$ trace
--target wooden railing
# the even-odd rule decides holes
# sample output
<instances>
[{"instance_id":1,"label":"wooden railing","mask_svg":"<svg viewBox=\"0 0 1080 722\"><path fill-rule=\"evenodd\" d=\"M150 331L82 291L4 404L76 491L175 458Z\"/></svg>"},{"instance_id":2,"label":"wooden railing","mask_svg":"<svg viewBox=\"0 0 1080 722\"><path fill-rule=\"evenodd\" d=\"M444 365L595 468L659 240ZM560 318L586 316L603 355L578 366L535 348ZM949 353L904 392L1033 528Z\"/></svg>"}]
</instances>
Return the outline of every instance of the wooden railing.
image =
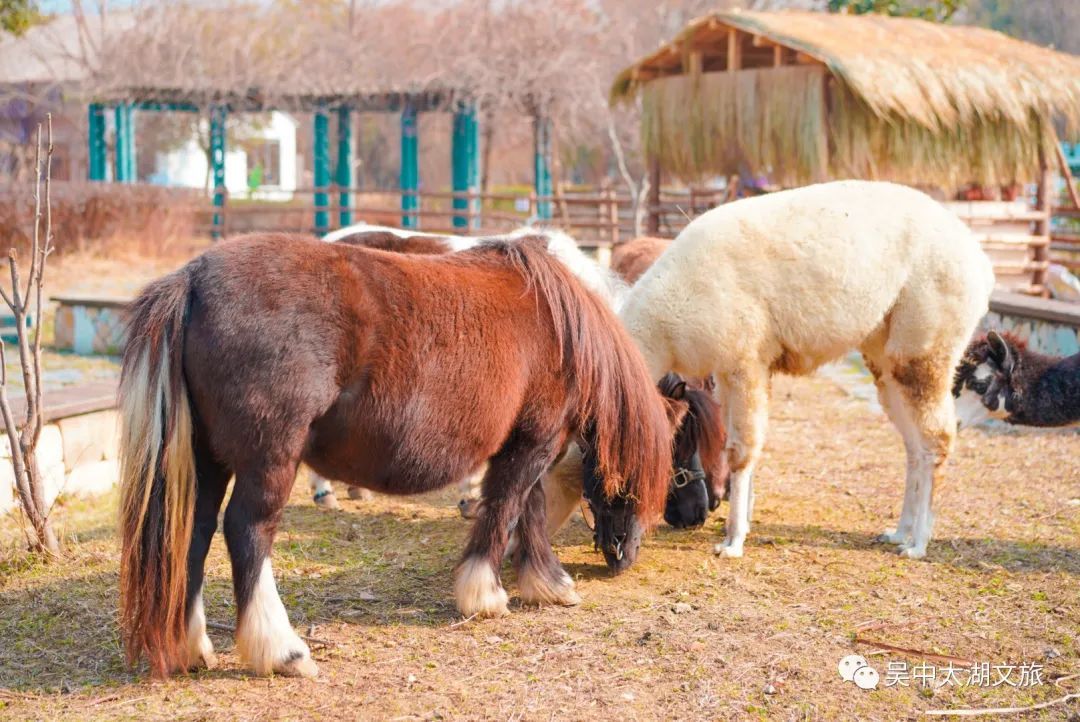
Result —
<instances>
[{"instance_id":1,"label":"wooden railing","mask_svg":"<svg viewBox=\"0 0 1080 722\"><path fill-rule=\"evenodd\" d=\"M1052 228L1049 248L1051 261L1059 264L1069 269L1072 273L1080 275L1080 209L1074 208L1056 208L1054 212L1055 223Z\"/></svg>"}]
</instances>

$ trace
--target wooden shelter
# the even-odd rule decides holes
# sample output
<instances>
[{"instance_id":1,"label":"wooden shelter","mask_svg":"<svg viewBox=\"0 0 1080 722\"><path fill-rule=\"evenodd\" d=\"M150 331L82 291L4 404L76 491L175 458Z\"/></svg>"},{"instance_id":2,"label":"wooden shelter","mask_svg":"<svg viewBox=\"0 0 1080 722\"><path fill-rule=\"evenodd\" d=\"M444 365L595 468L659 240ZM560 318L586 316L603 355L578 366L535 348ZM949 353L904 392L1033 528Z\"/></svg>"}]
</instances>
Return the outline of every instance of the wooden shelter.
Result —
<instances>
[{"instance_id":1,"label":"wooden shelter","mask_svg":"<svg viewBox=\"0 0 1080 722\"><path fill-rule=\"evenodd\" d=\"M1049 189L1044 181L1060 135L1072 138L1080 134L1080 58L1033 45L987 29L884 16L794 12L723 11L696 18L672 41L619 73L610 92L613 103L641 97L644 154L652 160L655 190L662 170L688 181L737 174L767 177L774 185L791 186L837 178L877 178L950 189L971 181L992 187L1032 180L1042 183L1041 204L1047 206ZM1036 291L1041 287L1049 222L1040 215L1030 230L1032 257L1025 263ZM650 230L658 223L651 213Z\"/></svg>"}]
</instances>

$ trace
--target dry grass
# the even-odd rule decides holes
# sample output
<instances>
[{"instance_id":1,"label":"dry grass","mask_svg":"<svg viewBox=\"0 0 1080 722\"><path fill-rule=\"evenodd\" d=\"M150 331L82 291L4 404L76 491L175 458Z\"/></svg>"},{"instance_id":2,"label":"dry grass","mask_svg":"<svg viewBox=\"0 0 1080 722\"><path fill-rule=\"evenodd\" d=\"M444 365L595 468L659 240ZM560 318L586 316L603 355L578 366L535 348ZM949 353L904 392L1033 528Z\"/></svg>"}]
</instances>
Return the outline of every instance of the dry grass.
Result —
<instances>
[{"instance_id":1,"label":"dry grass","mask_svg":"<svg viewBox=\"0 0 1080 722\"><path fill-rule=\"evenodd\" d=\"M965 432L937 497L938 532L927 561L902 560L872 538L895 521L901 496L902 446L885 420L827 379L776 382L770 445L759 473L756 522L743 560L722 560L709 553L723 526L717 517L696 533L662 529L648 542L635 569L609 579L580 519L556 538L557 553L577 581L585 602L576 609L521 609L506 619L460 623L451 594L451 571L468 529L451 506L452 495L344 503L341 513L316 510L298 483L276 542L274 561L280 588L294 624L333 644L313 651L322 671L318 681L249 678L239 669L228 635L212 633L223 664L213 671L157 683L123 668L115 624L117 545L114 536L115 496L67 505L55 517L66 538L67 559L47 566L19 551L17 526L8 518L0 527L0 715L13 718L288 719L304 718L455 719L905 719L931 707L1024 705L1065 694L1050 684L1035 689L946 687L933 693L908 687L862 691L836 676L841 656L874 651L852 640L861 623L883 623L875 638L895 645L987 662L1042 662L1046 678L1080 671L1080 434ZM233 612L224 543L218 538L210 554L207 601L209 619L231 623ZM1029 718L1059 721L1071 711L1060 706ZM879 671L900 654L869 657ZM513 595L512 572L503 575Z\"/></svg>"}]
</instances>

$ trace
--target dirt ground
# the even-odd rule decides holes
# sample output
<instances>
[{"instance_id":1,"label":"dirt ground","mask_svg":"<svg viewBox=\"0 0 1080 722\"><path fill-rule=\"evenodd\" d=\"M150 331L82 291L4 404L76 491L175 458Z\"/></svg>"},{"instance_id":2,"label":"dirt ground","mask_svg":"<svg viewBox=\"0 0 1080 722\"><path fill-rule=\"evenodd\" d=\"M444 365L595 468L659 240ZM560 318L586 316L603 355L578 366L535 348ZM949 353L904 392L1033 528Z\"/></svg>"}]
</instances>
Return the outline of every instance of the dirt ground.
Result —
<instances>
[{"instance_id":1,"label":"dirt ground","mask_svg":"<svg viewBox=\"0 0 1080 722\"><path fill-rule=\"evenodd\" d=\"M1031 705L1076 691L1080 668L1080 434L973 430L964 433L936 496L937 532L926 561L903 560L873 538L896 520L902 495L903 447L884 417L829 378L776 380L769 447L757 477L757 513L743 560L718 559L710 552L724 526L719 512L698 532L660 528L646 544L636 566L618 578L609 577L579 516L554 541L584 600L578 608L522 608L515 599L507 619L464 622L454 608L450 576L467 531L449 491L433 496L343 503L343 511L323 512L311 505L304 482L297 484L275 545L274 564L281 593L295 627L322 642L311 644L321 674L317 681L251 678L239 667L228 632L210 632L221 659L217 669L159 683L123 666L115 622L117 589L116 496L69 503L56 512L68 555L46 565L23 552L16 516L0 520L0 717L16 719L630 719L906 720L932 709ZM1000 685L885 686L888 664L927 662L940 674L947 660L927 653L992 665L1039 665L1039 685L1020 687L1018 673ZM224 544L219 535L209 556L207 616L220 624L232 624L231 586ZM838 677L837 662L851 653L864 654L882 678L877 689L866 691ZM1080 700L1027 715L1025 719L1063 720L1080 715ZM505 570L503 580L514 597L513 573ZM915 651L885 651L882 643ZM879 644L854 641L860 633Z\"/></svg>"}]
</instances>

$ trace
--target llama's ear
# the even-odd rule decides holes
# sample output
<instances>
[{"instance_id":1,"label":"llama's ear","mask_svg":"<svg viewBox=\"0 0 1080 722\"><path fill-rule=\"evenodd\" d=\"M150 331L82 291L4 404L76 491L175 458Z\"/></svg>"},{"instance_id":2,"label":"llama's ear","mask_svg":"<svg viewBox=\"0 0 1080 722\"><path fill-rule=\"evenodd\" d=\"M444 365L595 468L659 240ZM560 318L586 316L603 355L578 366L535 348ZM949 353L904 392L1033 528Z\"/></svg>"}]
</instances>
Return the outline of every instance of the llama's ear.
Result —
<instances>
[{"instance_id":1,"label":"llama's ear","mask_svg":"<svg viewBox=\"0 0 1080 722\"><path fill-rule=\"evenodd\" d=\"M994 331L990 331L987 336L990 352L990 360L994 362L1001 370L1007 373L1011 373L1015 365L1015 357L1009 344L1001 335Z\"/></svg>"}]
</instances>

